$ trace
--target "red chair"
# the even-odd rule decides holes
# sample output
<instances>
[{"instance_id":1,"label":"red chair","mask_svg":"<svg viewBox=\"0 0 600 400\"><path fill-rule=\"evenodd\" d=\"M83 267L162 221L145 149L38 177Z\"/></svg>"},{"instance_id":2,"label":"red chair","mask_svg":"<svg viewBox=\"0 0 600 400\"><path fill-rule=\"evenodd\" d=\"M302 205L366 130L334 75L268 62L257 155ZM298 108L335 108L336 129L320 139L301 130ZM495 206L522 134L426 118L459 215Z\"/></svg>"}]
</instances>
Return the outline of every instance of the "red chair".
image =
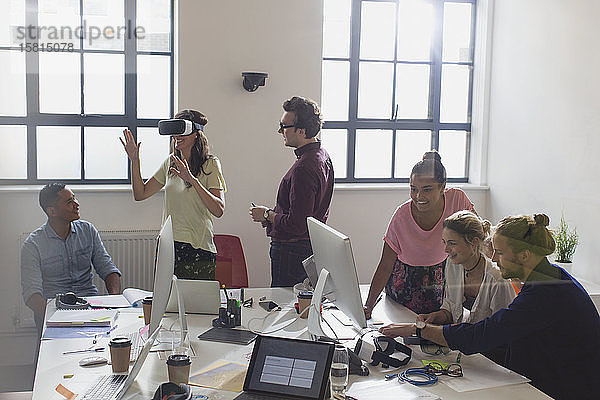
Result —
<instances>
[{"instance_id":1,"label":"red chair","mask_svg":"<svg viewBox=\"0 0 600 400\"><path fill-rule=\"evenodd\" d=\"M248 287L248 280L246 262L240 238L238 236L225 234L214 234L214 242L217 248L216 265L215 277L220 283L228 288L237 288Z\"/></svg>"}]
</instances>

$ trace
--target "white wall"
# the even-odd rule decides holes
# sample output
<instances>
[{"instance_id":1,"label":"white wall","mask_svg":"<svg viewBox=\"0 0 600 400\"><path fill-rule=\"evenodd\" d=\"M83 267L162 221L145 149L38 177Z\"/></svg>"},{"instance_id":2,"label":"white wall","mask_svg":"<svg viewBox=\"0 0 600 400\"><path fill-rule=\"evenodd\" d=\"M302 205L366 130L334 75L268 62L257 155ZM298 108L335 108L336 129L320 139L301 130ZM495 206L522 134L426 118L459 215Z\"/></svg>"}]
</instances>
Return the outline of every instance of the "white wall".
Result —
<instances>
[{"instance_id":1,"label":"white wall","mask_svg":"<svg viewBox=\"0 0 600 400\"><path fill-rule=\"evenodd\" d=\"M577 227L581 242L574 256L574 272L578 275L594 281L600 281L600 270L596 268L597 256L594 250L600 241L598 226L600 219L600 159L597 154L600 143L600 81L597 76L600 69L600 51L598 47L600 4L597 0L503 0L495 2L488 167L490 192L490 211L496 220L508 214L543 212L550 216L552 226L558 225L562 210L572 225Z\"/></svg>"}]
</instances>

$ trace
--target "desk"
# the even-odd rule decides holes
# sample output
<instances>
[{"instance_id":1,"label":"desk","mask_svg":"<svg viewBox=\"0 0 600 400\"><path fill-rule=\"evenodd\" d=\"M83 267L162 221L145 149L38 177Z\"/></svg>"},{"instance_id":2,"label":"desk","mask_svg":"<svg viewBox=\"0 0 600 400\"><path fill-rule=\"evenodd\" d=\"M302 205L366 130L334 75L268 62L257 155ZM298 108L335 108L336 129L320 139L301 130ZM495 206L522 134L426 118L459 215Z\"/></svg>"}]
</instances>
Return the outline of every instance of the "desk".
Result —
<instances>
[{"instance_id":1,"label":"desk","mask_svg":"<svg viewBox=\"0 0 600 400\"><path fill-rule=\"evenodd\" d=\"M36 373L33 394L33 400L65 400L53 389L60 383L70 388L77 388L75 382L83 380L89 381L89 374L104 374L111 373L111 367L107 365L85 368L78 366L78 361L92 353L82 354L61 355L63 351L81 349L91 346L91 339L54 339L42 341ZM247 346L201 341L196 338L199 334L210 328L214 316L188 315L188 327L190 334L191 344L198 356L193 358L190 375L195 374L219 359L247 363L253 344ZM445 399L525 399L547 399L550 398L527 383L469 392L457 392L440 382L424 389ZM275 289L245 289L245 298L254 297L254 307L242 309L242 324L246 327L250 318L261 318L269 314L258 306L258 297L265 296L282 306L282 311L272 315L266 321L272 326L282 325L296 316L293 306L294 301L291 289L277 288ZM165 361L159 358L158 353L150 353L134 383L123 399L150 399L159 384L168 381ZM414 322L415 313L384 297L373 311L373 319L385 322ZM121 312L117 321L119 326L115 333L137 330L142 326L141 309L126 309ZM306 319L299 319L277 334L281 336L307 338ZM228 400L236 397L238 393L193 387L194 392L208 395L210 400ZM382 380L384 373L381 368L369 366L371 374L367 377L350 376L350 383L359 380ZM466 375L472 358L483 356L478 355L468 356L463 355L461 361ZM176 314L170 314L163 319L162 326L168 328L176 318ZM413 346L414 356L408 366L419 366L416 346ZM256 320L252 323L253 329L260 329L260 322ZM108 337L100 339L100 345L107 345ZM451 352L448 359L456 359L456 352ZM53 311L50 303L47 312L48 316ZM62 378L68 374L74 374L73 378ZM363 286L361 290L369 290ZM110 358L108 352L105 357Z\"/></svg>"}]
</instances>

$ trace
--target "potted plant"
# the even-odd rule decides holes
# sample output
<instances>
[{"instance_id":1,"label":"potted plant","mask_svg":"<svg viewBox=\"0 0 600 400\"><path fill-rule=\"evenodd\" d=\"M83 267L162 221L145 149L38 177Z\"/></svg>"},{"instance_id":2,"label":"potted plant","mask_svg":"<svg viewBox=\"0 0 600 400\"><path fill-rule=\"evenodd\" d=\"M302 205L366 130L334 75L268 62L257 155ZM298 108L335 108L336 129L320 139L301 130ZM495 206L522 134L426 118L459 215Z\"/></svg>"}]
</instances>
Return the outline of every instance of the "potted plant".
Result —
<instances>
[{"instance_id":1,"label":"potted plant","mask_svg":"<svg viewBox=\"0 0 600 400\"><path fill-rule=\"evenodd\" d=\"M561 216L560 225L554 234L555 244L556 242L555 255L555 262L570 271L572 267L572 259L579 241L579 238L575 228L570 231L568 224L562 214Z\"/></svg>"}]
</instances>

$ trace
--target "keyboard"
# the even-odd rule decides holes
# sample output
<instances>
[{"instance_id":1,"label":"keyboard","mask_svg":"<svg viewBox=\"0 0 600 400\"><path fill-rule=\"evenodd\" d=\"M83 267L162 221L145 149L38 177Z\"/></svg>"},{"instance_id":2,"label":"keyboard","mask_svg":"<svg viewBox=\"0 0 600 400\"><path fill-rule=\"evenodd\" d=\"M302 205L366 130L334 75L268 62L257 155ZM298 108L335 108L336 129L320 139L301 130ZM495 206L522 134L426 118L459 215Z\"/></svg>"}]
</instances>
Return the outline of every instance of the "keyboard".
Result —
<instances>
[{"instance_id":1,"label":"keyboard","mask_svg":"<svg viewBox=\"0 0 600 400\"><path fill-rule=\"evenodd\" d=\"M123 386L124 381L127 379L127 375L102 375L92 385L83 396L81 400L108 400L113 398L116 396Z\"/></svg>"},{"instance_id":2,"label":"keyboard","mask_svg":"<svg viewBox=\"0 0 600 400\"><path fill-rule=\"evenodd\" d=\"M134 331L136 332L131 332L127 334L127 336L130 340L132 344L130 354L130 362L134 362L138 358L140 351L144 344L142 340L138 331Z\"/></svg>"}]
</instances>

